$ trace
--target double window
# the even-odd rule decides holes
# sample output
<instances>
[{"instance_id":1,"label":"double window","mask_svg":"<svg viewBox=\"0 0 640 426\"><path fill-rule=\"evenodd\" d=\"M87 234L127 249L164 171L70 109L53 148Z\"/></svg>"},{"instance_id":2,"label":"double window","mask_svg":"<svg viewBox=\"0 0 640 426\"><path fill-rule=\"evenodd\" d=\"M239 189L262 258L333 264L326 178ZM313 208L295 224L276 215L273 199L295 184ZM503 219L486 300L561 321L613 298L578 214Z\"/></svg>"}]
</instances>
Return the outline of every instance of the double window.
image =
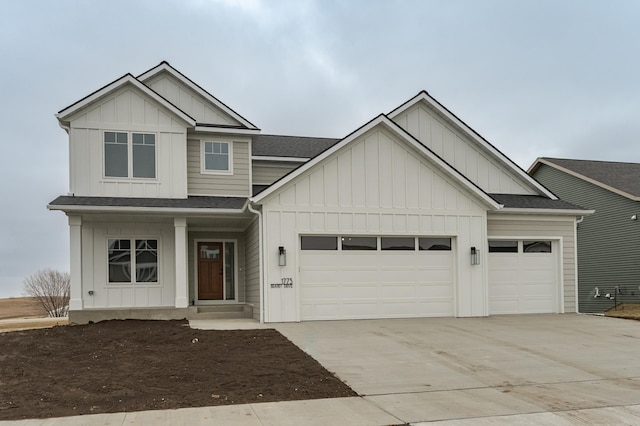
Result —
<instances>
[{"instance_id":1,"label":"double window","mask_svg":"<svg viewBox=\"0 0 640 426\"><path fill-rule=\"evenodd\" d=\"M158 240L154 239L108 239L108 283L127 283L131 284L152 283L158 283Z\"/></svg>"},{"instance_id":2,"label":"double window","mask_svg":"<svg viewBox=\"0 0 640 426\"><path fill-rule=\"evenodd\" d=\"M156 178L156 134L140 133L114 132L108 131L104 133L104 173L105 177L129 178L129 177L140 178Z\"/></svg>"},{"instance_id":3,"label":"double window","mask_svg":"<svg viewBox=\"0 0 640 426\"><path fill-rule=\"evenodd\" d=\"M203 141L201 150L202 166L202 173L217 173L228 174L232 172L232 144L228 142Z\"/></svg>"}]
</instances>

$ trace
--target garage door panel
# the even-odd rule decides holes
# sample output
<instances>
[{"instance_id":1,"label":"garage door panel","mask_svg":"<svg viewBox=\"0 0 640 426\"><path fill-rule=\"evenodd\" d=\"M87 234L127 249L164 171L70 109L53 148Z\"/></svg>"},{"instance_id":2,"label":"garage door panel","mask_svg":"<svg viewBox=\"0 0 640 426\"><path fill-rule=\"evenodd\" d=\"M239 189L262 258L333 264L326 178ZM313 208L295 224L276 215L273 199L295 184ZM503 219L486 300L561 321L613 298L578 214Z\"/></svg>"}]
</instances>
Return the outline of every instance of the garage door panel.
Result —
<instances>
[{"instance_id":1,"label":"garage door panel","mask_svg":"<svg viewBox=\"0 0 640 426\"><path fill-rule=\"evenodd\" d=\"M436 252L416 251L365 251L355 252L338 250L330 256L317 256L318 252L301 251L299 256L301 289L300 293L301 313L301 320L325 319L425 317L430 316L453 316L453 284L454 280L453 265L453 251Z\"/></svg>"}]
</instances>

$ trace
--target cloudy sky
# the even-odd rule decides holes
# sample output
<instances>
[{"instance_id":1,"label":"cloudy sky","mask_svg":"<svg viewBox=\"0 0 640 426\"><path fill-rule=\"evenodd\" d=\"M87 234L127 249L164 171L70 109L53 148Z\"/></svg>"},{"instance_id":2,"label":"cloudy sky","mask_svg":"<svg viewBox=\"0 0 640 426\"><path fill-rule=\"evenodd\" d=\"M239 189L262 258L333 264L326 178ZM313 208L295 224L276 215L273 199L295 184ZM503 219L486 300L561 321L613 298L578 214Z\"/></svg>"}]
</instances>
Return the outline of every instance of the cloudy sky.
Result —
<instances>
[{"instance_id":1,"label":"cloudy sky","mask_svg":"<svg viewBox=\"0 0 640 426\"><path fill-rule=\"evenodd\" d=\"M68 234L65 214L47 211L45 205L57 196L68 192L68 151L66 134L57 124L54 113L126 73L139 74L165 60L269 134L343 137L381 112L388 112L424 89L526 170L538 156L640 162L640 2L633 0L442 0L438 1L222 0L95 0L0 0L0 123L5 132L0 137L0 201L0 297L20 296L23 278L45 267L68 270Z\"/></svg>"}]
</instances>

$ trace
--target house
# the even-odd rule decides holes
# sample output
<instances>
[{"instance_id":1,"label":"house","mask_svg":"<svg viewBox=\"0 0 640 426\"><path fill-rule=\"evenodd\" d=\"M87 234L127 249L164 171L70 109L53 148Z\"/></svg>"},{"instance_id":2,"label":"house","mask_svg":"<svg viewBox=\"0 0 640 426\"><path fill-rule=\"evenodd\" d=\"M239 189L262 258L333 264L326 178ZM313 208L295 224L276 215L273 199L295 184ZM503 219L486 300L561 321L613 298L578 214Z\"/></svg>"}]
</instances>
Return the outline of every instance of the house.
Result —
<instances>
[{"instance_id":1,"label":"house","mask_svg":"<svg viewBox=\"0 0 640 426\"><path fill-rule=\"evenodd\" d=\"M128 73L60 111L55 117L69 136L70 193L53 200L47 208L62 211L69 217L71 286L70 320L80 322L109 318L190 318L212 309L235 309L264 322L278 322L335 319L452 316L461 317L511 313L576 312L576 221L590 212L561 200L423 90L388 114L379 114L340 140L260 134L260 129L165 61L136 77Z\"/></svg>"},{"instance_id":2,"label":"house","mask_svg":"<svg viewBox=\"0 0 640 426\"><path fill-rule=\"evenodd\" d=\"M578 251L579 265L578 308L580 312L603 312L613 307L615 303L628 302L640 303L640 217L640 164L635 163L549 158L538 158L529 169L530 174L563 199L580 206L595 210L594 214L584 218L578 225Z\"/></svg>"}]
</instances>

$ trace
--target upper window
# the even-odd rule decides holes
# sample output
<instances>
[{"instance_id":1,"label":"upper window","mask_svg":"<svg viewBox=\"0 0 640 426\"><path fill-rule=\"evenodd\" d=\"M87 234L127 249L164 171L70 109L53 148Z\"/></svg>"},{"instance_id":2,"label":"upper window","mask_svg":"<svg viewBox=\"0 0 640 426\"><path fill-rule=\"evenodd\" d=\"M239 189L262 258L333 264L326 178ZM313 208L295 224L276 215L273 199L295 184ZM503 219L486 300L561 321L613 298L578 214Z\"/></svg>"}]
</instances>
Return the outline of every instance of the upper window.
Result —
<instances>
[{"instance_id":1,"label":"upper window","mask_svg":"<svg viewBox=\"0 0 640 426\"><path fill-rule=\"evenodd\" d=\"M156 178L156 157L155 134L116 132L104 132L104 173L105 177L117 177L126 178L130 177L141 178ZM132 141L131 145L128 141Z\"/></svg>"},{"instance_id":2,"label":"upper window","mask_svg":"<svg viewBox=\"0 0 640 426\"><path fill-rule=\"evenodd\" d=\"M489 240L489 252L492 253L496 252L509 253L518 253L518 241L506 240Z\"/></svg>"},{"instance_id":3,"label":"upper window","mask_svg":"<svg viewBox=\"0 0 640 426\"><path fill-rule=\"evenodd\" d=\"M202 147L202 168L203 172L216 173L232 173L232 154L231 143L227 142L220 142L204 141Z\"/></svg>"},{"instance_id":4,"label":"upper window","mask_svg":"<svg viewBox=\"0 0 640 426\"><path fill-rule=\"evenodd\" d=\"M126 239L108 239L108 283L158 283L158 242L154 239L138 239L134 240ZM132 254L132 246L135 251Z\"/></svg>"}]
</instances>

